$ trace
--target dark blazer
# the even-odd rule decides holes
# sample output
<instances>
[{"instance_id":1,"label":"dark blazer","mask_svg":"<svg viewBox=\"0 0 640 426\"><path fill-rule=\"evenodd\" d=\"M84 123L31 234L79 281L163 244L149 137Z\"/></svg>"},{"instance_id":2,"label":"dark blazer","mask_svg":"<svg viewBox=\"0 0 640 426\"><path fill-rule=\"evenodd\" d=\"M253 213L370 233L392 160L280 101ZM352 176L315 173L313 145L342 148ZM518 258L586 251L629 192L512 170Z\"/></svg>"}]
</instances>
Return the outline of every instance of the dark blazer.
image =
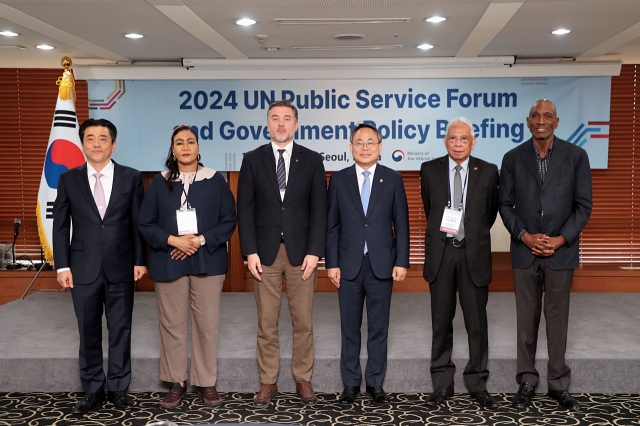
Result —
<instances>
[{"instance_id":1,"label":"dark blazer","mask_svg":"<svg viewBox=\"0 0 640 426\"><path fill-rule=\"evenodd\" d=\"M341 278L347 280L356 279L363 259L364 243L366 239L372 270L378 279L391 279L394 266L409 268L409 224L407 199L401 174L378 163L372 180L371 193L367 213L363 211L355 165L342 170L331 176L328 193L328 210L326 268L340 268Z\"/></svg>"},{"instance_id":2,"label":"dark blazer","mask_svg":"<svg viewBox=\"0 0 640 426\"><path fill-rule=\"evenodd\" d=\"M321 155L294 142L285 197L282 201L277 181L275 158L271 142L245 154L239 175L238 188L238 224L242 256L257 253L262 264L270 265L274 262L282 236L285 242L286 251L290 262L294 265L301 265L306 255L325 256L327 197L325 171Z\"/></svg>"},{"instance_id":3,"label":"dark blazer","mask_svg":"<svg viewBox=\"0 0 640 426\"><path fill-rule=\"evenodd\" d=\"M467 192L464 203L464 224L467 261L470 274L474 284L479 287L488 286L492 278L491 247L490 230L496 219L498 208L498 175L497 166L474 157L469 157ZM439 231L444 211L449 199L449 155L423 163L421 169L421 193L427 220L427 227L425 237L425 261L423 275L427 282L432 282L437 276L444 252L446 232Z\"/></svg>"},{"instance_id":4,"label":"dark blazer","mask_svg":"<svg viewBox=\"0 0 640 426\"><path fill-rule=\"evenodd\" d=\"M86 164L70 170L62 174L59 179L56 198L53 209L53 240L55 265L56 269L70 267L74 284L89 284L95 281L102 267L107 279L112 283L134 282L134 266L146 266L146 246L137 226L140 208L144 194L141 173L134 169L114 163L114 175L111 195L103 220L99 214L89 184ZM71 235L71 224L74 230Z\"/></svg>"},{"instance_id":5,"label":"dark blazer","mask_svg":"<svg viewBox=\"0 0 640 426\"><path fill-rule=\"evenodd\" d=\"M563 235L568 242L555 250L555 254L545 259L546 264L554 270L573 269L579 265L579 235L589 219L592 208L592 190L590 165L586 150L556 137L554 141L548 171L543 185L540 178L532 138L510 151L503 158L500 179L500 213L505 226L511 235L511 259L513 268L526 269L533 263L535 257L528 246L518 239L521 230L526 229L530 234L543 233L552 237Z\"/></svg>"},{"instance_id":6,"label":"dark blazer","mask_svg":"<svg viewBox=\"0 0 640 426\"><path fill-rule=\"evenodd\" d=\"M189 194L189 202L196 211L199 234L203 235L207 243L194 254L181 261L172 259L170 254L173 248L166 244L170 235L178 235L176 212L180 207L183 184L179 182L173 182L173 191L169 194L165 178L160 174L154 177L144 199L140 213L140 230L151 247L150 254L150 278L155 281L166 281L189 275L206 275L210 276L226 274L228 268L227 243L235 230L236 220L235 201L229 186L221 174L215 173L212 178L197 181L190 185Z\"/></svg>"}]
</instances>

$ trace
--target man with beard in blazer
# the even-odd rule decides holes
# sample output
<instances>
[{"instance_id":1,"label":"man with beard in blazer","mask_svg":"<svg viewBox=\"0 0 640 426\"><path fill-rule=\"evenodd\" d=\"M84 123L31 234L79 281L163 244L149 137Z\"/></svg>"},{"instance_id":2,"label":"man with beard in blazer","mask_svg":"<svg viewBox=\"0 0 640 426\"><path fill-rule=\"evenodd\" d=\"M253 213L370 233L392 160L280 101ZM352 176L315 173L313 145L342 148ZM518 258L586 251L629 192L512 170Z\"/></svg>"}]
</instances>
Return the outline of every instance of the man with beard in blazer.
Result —
<instances>
[{"instance_id":1,"label":"man with beard in blazer","mask_svg":"<svg viewBox=\"0 0 640 426\"><path fill-rule=\"evenodd\" d=\"M313 297L316 281L318 260L325 254L326 224L326 175L321 155L292 141L298 128L298 110L291 102L283 100L271 104L267 112L268 126L271 142L245 154L239 175L238 188L238 223L242 255L247 257L248 268L252 274L258 315L257 355L261 385L254 401L255 407L267 407L276 394L280 359L278 332L278 322L281 306L282 280L286 279L286 290L293 327L292 367L297 393L304 405L313 405L318 401L310 382L313 368L314 352L312 319Z\"/></svg>"},{"instance_id":2,"label":"man with beard in blazer","mask_svg":"<svg viewBox=\"0 0 640 426\"><path fill-rule=\"evenodd\" d=\"M393 280L404 281L409 265L409 224L407 199L401 174L377 163L382 149L381 136L377 129L371 125L363 123L352 129L350 149L356 164L332 175L328 192L328 210L326 266L329 278L338 289L342 335L341 358L341 370L344 390L339 399L339 404L352 404L360 392L362 373L360 362L361 330L363 307L366 298L368 327L367 346L368 359L365 373L366 391L377 405L390 402L383 388L387 364L387 341Z\"/></svg>"},{"instance_id":3,"label":"man with beard in blazer","mask_svg":"<svg viewBox=\"0 0 640 426\"><path fill-rule=\"evenodd\" d=\"M490 230L496 219L498 208L498 167L470 155L476 144L472 122L463 117L457 117L448 122L444 142L448 155L423 163L421 169L421 192L427 223L425 239L425 260L423 276L430 286L432 327L431 375L434 392L427 397L426 405L435 408L453 395L455 366L451 359L453 344L453 321L456 310L456 289L459 296L466 330L468 334L469 360L463 374L466 387L482 409L495 409L498 405L494 397L487 392L486 384L489 373L487 368L488 352L488 338L486 306L488 299L488 287L492 278L491 239Z\"/></svg>"},{"instance_id":4,"label":"man with beard in blazer","mask_svg":"<svg viewBox=\"0 0 640 426\"><path fill-rule=\"evenodd\" d=\"M85 392L84 398L73 407L73 414L87 414L107 399L119 409L125 409L133 405L133 400L126 394L131 378L131 337L134 283L146 273L146 246L138 229L138 216L144 194L141 172L112 162L111 156L116 146L117 129L110 121L103 119L89 119L80 126L79 135L87 162L81 166L63 173L59 179L56 198L53 208L53 249L58 282L65 288L70 288L80 336L79 360L81 381ZM102 332L102 318L103 306L109 331L108 372L106 376L103 367ZM106 383L108 394L103 391Z\"/></svg>"},{"instance_id":5,"label":"man with beard in blazer","mask_svg":"<svg viewBox=\"0 0 640 426\"><path fill-rule=\"evenodd\" d=\"M548 352L549 357L547 369L548 395L569 411L580 411L579 402L568 393L571 371L565 362L570 292L574 269L579 263L579 237L591 214L592 204L591 170L586 150L553 136L560 121L553 102L543 99L534 103L527 118L527 124L533 137L504 155L500 178L500 213L504 224L511 236L511 261L513 269L517 314L517 381L519 388L513 402L514 407L523 408L530 405L539 376L535 366L538 331L542 307L543 288Z\"/></svg>"}]
</instances>

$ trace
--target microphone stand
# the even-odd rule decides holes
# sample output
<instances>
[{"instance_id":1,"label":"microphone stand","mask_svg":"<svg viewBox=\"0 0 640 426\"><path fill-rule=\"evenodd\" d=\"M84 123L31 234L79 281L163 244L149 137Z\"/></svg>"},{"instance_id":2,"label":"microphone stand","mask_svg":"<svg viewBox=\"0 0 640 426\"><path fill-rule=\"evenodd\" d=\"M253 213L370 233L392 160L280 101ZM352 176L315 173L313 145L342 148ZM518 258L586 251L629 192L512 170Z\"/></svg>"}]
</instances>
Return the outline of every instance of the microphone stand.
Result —
<instances>
[{"instance_id":1,"label":"microphone stand","mask_svg":"<svg viewBox=\"0 0 640 426\"><path fill-rule=\"evenodd\" d=\"M13 263L5 265L7 270L12 270L21 269L22 265L17 263L16 261L15 252L15 246L18 235L18 232L15 232L12 247L12 257Z\"/></svg>"}]
</instances>

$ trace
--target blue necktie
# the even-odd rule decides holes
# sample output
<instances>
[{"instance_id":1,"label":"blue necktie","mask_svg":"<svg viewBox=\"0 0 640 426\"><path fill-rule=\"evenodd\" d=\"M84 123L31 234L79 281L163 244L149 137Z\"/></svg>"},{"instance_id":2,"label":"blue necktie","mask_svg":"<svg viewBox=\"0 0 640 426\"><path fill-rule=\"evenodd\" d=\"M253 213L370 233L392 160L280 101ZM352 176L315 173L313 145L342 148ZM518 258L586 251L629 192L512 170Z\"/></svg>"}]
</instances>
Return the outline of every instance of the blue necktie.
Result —
<instances>
[{"instance_id":1,"label":"blue necktie","mask_svg":"<svg viewBox=\"0 0 640 426\"><path fill-rule=\"evenodd\" d=\"M283 154L285 151L285 149L278 149L279 155L277 166L277 175L278 185L280 190L286 190L286 172Z\"/></svg>"},{"instance_id":2,"label":"blue necktie","mask_svg":"<svg viewBox=\"0 0 640 426\"><path fill-rule=\"evenodd\" d=\"M363 171L364 180L361 192L361 200L365 216L366 216L368 208L370 196L370 182L369 175L372 174L368 171ZM365 240L364 250L364 254L368 253L368 248Z\"/></svg>"}]
</instances>

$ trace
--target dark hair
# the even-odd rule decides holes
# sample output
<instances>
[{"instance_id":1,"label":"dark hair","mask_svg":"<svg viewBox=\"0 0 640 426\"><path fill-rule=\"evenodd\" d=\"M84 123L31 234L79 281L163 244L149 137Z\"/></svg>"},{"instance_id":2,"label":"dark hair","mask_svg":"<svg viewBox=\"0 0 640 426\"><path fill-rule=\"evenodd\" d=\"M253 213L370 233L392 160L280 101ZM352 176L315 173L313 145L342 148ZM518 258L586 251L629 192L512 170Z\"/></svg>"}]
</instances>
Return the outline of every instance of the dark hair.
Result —
<instances>
[{"instance_id":1,"label":"dark hair","mask_svg":"<svg viewBox=\"0 0 640 426\"><path fill-rule=\"evenodd\" d=\"M291 109L294 113L294 115L297 122L298 120L298 111L296 107L290 101L286 100L280 100L270 104L267 113L267 118L269 115L269 113L273 108L278 107L287 107Z\"/></svg>"},{"instance_id":2,"label":"dark hair","mask_svg":"<svg viewBox=\"0 0 640 426\"><path fill-rule=\"evenodd\" d=\"M117 130L114 124L108 120L104 119L96 119L90 118L82 123L79 129L79 136L81 143L83 143L83 139L85 132L88 127L104 127L108 129L110 133L112 139L112 143L116 142L117 136Z\"/></svg>"},{"instance_id":3,"label":"dark hair","mask_svg":"<svg viewBox=\"0 0 640 426\"><path fill-rule=\"evenodd\" d=\"M351 132L350 137L350 142L353 143L353 139L356 133L360 130L364 128L370 129L376 132L378 138L378 142L382 144L382 138L380 133L378 129L374 126L368 123L362 122L355 126Z\"/></svg>"},{"instance_id":4,"label":"dark hair","mask_svg":"<svg viewBox=\"0 0 640 426\"><path fill-rule=\"evenodd\" d=\"M173 183L179 175L179 170L177 161L173 153L173 149L174 139L178 133L185 130L190 131L195 137L197 143L199 143L197 131L187 125L183 124L174 128L171 137L171 143L169 148L168 155L165 161L165 168L169 173L165 180L169 194L173 191ZM203 164L197 163L201 166Z\"/></svg>"}]
</instances>

